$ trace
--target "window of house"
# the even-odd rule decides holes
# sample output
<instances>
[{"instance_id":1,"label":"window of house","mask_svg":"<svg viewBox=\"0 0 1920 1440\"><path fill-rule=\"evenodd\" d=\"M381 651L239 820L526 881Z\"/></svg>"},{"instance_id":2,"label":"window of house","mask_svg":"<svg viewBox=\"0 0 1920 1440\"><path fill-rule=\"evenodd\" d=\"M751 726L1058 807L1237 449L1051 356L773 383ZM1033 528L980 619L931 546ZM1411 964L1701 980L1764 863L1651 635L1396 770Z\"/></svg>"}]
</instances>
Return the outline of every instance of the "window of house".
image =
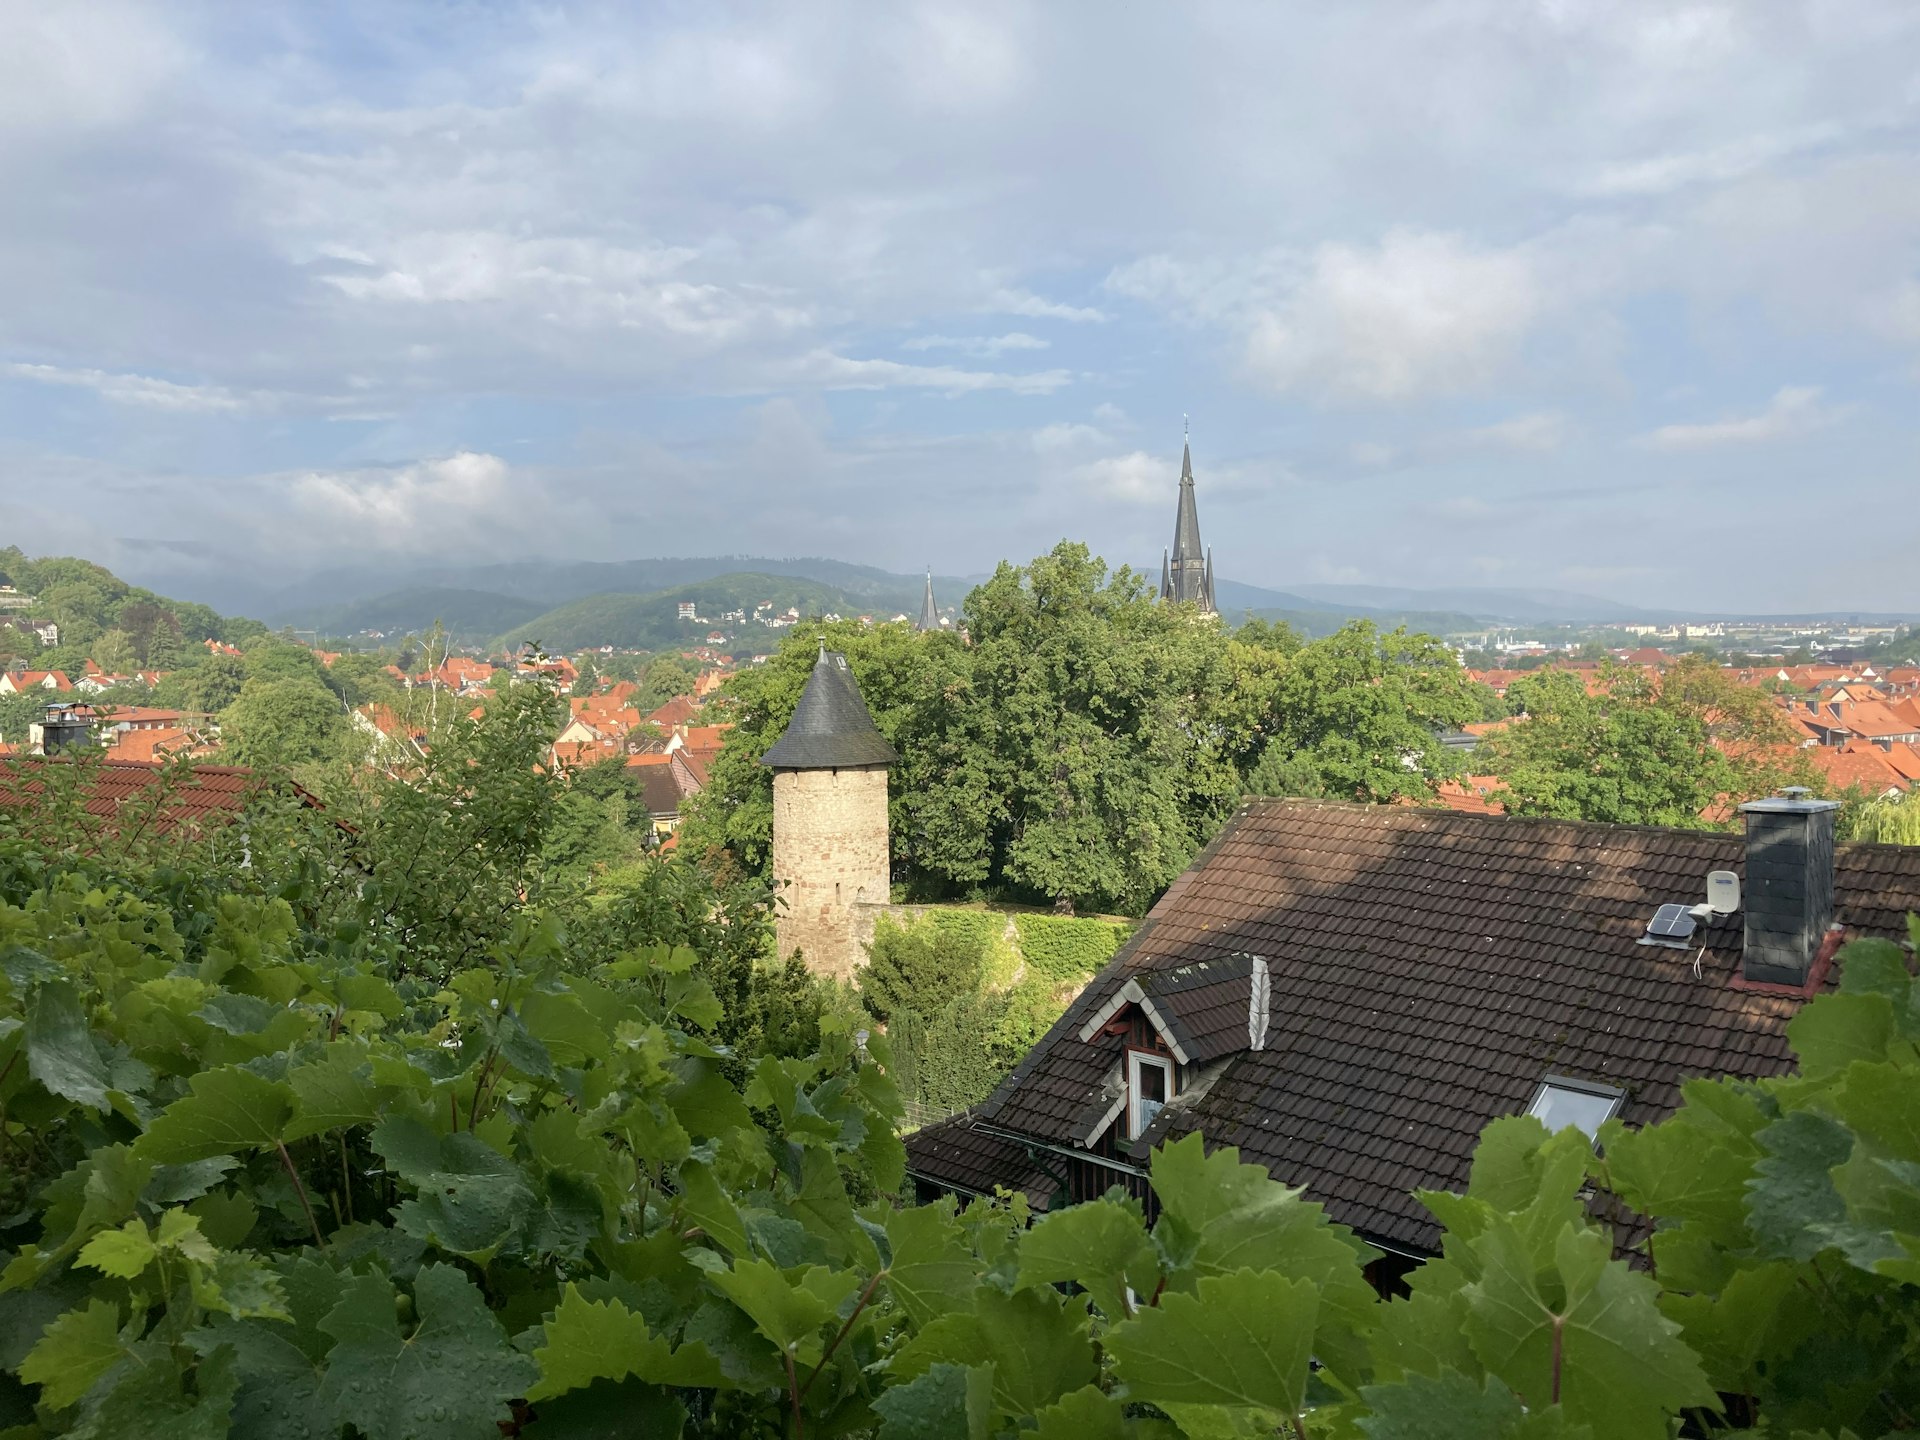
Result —
<instances>
[{"instance_id":1,"label":"window of house","mask_svg":"<svg viewBox=\"0 0 1920 1440\"><path fill-rule=\"evenodd\" d=\"M1569 1126L1579 1129L1591 1140L1596 1139L1601 1125L1618 1111L1624 1100L1624 1092L1616 1088L1557 1076L1547 1076L1526 1112L1543 1121L1549 1130L1556 1132Z\"/></svg>"},{"instance_id":2,"label":"window of house","mask_svg":"<svg viewBox=\"0 0 1920 1440\"><path fill-rule=\"evenodd\" d=\"M1129 1052L1129 1138L1136 1138L1146 1129L1173 1094L1174 1086L1173 1061L1140 1052Z\"/></svg>"}]
</instances>

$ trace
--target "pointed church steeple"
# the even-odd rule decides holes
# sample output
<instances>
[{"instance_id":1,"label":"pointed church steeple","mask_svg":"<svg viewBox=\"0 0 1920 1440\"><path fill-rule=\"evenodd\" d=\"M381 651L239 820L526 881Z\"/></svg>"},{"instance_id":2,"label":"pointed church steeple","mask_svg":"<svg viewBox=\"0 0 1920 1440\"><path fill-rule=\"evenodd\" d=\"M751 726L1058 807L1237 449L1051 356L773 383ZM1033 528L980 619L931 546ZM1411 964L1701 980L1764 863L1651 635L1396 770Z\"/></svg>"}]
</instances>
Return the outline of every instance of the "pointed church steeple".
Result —
<instances>
[{"instance_id":1,"label":"pointed church steeple","mask_svg":"<svg viewBox=\"0 0 1920 1440\"><path fill-rule=\"evenodd\" d=\"M1163 563L1161 599L1197 603L1204 614L1216 613L1210 550L1205 549L1201 542L1189 443L1184 442L1174 542Z\"/></svg>"},{"instance_id":2,"label":"pointed church steeple","mask_svg":"<svg viewBox=\"0 0 1920 1440\"><path fill-rule=\"evenodd\" d=\"M922 632L940 629L940 620L931 579L930 567L927 572L922 611L916 628Z\"/></svg>"}]
</instances>

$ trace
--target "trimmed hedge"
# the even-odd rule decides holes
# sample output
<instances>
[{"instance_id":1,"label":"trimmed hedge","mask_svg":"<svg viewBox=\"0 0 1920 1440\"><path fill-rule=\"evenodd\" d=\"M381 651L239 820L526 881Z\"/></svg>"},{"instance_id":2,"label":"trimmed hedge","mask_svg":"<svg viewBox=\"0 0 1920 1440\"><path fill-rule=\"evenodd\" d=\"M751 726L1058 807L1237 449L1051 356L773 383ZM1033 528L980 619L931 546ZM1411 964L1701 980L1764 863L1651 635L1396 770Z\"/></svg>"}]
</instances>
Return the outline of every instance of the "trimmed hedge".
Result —
<instances>
[{"instance_id":1,"label":"trimmed hedge","mask_svg":"<svg viewBox=\"0 0 1920 1440\"><path fill-rule=\"evenodd\" d=\"M1087 980L1111 958L1133 931L1133 925L1127 922L1043 914L1018 914L1014 921L1019 940L1020 953L1029 974L1037 973L1056 983Z\"/></svg>"}]
</instances>

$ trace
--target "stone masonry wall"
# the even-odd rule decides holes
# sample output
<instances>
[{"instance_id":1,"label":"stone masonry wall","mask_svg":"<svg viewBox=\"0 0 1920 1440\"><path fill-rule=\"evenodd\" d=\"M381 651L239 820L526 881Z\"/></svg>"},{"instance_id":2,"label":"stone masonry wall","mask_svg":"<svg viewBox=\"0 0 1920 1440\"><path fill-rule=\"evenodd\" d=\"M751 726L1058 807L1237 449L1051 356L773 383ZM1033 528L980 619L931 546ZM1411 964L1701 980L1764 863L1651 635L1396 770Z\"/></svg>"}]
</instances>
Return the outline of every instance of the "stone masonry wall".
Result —
<instances>
[{"instance_id":1,"label":"stone masonry wall","mask_svg":"<svg viewBox=\"0 0 1920 1440\"><path fill-rule=\"evenodd\" d=\"M775 773L772 866L782 907L777 918L777 945L782 957L798 948L809 968L818 974L849 980L867 958L861 940L872 936L871 907L884 906L890 897L887 769L882 766L828 770L780 770Z\"/></svg>"}]
</instances>

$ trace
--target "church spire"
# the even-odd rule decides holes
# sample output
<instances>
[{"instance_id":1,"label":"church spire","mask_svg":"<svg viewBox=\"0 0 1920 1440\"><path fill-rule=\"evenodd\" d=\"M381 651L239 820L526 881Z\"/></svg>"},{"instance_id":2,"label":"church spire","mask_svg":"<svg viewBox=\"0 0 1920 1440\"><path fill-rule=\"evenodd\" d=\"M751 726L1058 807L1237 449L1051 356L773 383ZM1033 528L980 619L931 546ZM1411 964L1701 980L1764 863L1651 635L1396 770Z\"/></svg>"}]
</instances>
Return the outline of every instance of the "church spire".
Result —
<instances>
[{"instance_id":1,"label":"church spire","mask_svg":"<svg viewBox=\"0 0 1920 1440\"><path fill-rule=\"evenodd\" d=\"M1204 613L1216 613L1210 552L1203 547L1200 534L1189 443L1184 442L1174 540L1169 556L1163 562L1162 599L1197 603Z\"/></svg>"},{"instance_id":2,"label":"church spire","mask_svg":"<svg viewBox=\"0 0 1920 1440\"><path fill-rule=\"evenodd\" d=\"M940 629L940 621L931 579L930 566L927 572L922 610L917 626L920 631L931 631Z\"/></svg>"}]
</instances>

